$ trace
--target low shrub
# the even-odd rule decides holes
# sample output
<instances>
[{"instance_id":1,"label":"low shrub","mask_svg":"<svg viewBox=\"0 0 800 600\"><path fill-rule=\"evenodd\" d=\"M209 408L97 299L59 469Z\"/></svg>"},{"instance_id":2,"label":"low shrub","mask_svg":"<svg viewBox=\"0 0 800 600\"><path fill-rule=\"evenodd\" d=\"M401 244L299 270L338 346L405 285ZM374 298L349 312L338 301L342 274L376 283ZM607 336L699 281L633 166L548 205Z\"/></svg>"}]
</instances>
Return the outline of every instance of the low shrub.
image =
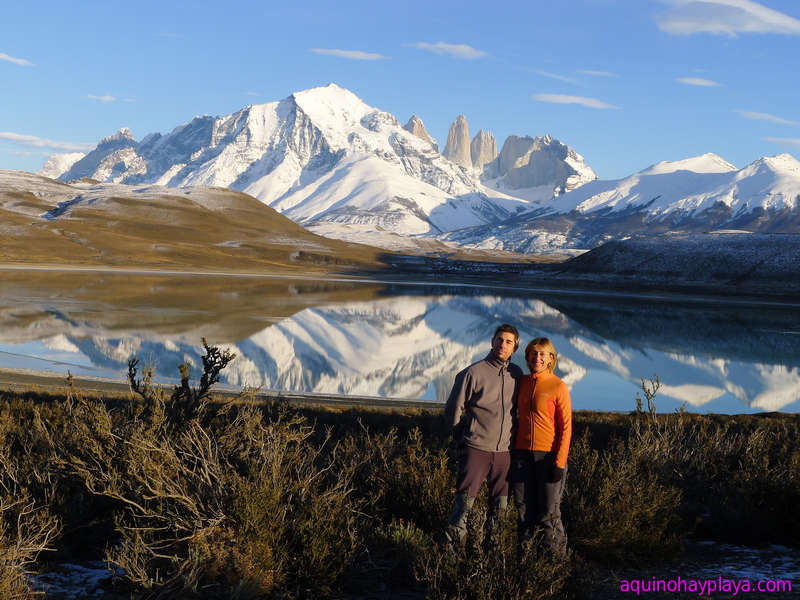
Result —
<instances>
[{"instance_id":1,"label":"low shrub","mask_svg":"<svg viewBox=\"0 0 800 600\"><path fill-rule=\"evenodd\" d=\"M513 600L542 600L554 598L568 598L574 595L574 591L569 584L572 573L571 560L557 559L546 550L537 535L523 549L517 549L515 517L509 513L502 523L499 539L496 545L485 544L482 533L485 513L479 510L474 512L469 524L466 550L457 552L445 544L434 544L420 553L416 566L417 577L426 584L428 598L435 600L480 600L484 599Z\"/></svg>"},{"instance_id":2,"label":"low shrub","mask_svg":"<svg viewBox=\"0 0 800 600\"><path fill-rule=\"evenodd\" d=\"M481 538L486 504L483 490L473 510L467 551L456 556L440 543L453 498L456 465L439 415L433 412L386 413L373 410L330 411L240 400L223 402L208 395L229 355L209 346L199 387L190 387L187 369L171 395L151 385L147 371L139 378L135 361L130 364L134 395L123 398L88 397L69 385L60 397L37 392L3 395L0 404L0 598L28 598L28 575L44 547L108 546L107 554L131 594L149 598L320 598L394 587L410 595L437 598L558 598L575 596L583 562L618 567L644 564L679 554L683 541L692 534L735 542L796 544L800 536L800 519L793 508L800 500L800 419L797 415L733 416L655 414L655 394L633 415L576 413L563 510L572 556L566 569L534 545L521 555L516 551L514 506L507 513L498 546L486 549Z\"/></svg>"},{"instance_id":3,"label":"low shrub","mask_svg":"<svg viewBox=\"0 0 800 600\"><path fill-rule=\"evenodd\" d=\"M33 422L38 419L38 414L28 402L11 405L0 413L0 598L12 600L26 600L34 597L28 577L40 553L48 548L58 535L60 530L59 520L50 512L48 505L53 496L53 487L48 462L39 460L42 442L37 435L37 427L27 427L19 416L27 412Z\"/></svg>"},{"instance_id":4,"label":"low shrub","mask_svg":"<svg viewBox=\"0 0 800 600\"><path fill-rule=\"evenodd\" d=\"M574 440L570 453L568 478L562 509L571 544L584 555L607 564L640 563L656 558L665 558L677 555L689 530L678 514L683 492L677 487L663 482L649 460L652 438L640 438L633 434L626 440L618 440L604 453L591 448L587 437Z\"/></svg>"}]
</instances>

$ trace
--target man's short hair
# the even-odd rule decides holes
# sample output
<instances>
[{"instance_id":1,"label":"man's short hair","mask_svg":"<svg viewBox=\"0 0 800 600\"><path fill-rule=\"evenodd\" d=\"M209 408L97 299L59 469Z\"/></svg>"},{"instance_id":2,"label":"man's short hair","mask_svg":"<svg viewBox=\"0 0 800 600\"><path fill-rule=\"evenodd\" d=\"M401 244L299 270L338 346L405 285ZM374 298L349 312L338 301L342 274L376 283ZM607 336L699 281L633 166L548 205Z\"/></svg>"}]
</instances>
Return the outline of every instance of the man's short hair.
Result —
<instances>
[{"instance_id":1,"label":"man's short hair","mask_svg":"<svg viewBox=\"0 0 800 600\"><path fill-rule=\"evenodd\" d=\"M512 325L504 323L497 327L492 338L493 341L501 332L511 333L515 339L515 345L514 350L516 351L519 345L519 341L520 337L517 329Z\"/></svg>"}]
</instances>

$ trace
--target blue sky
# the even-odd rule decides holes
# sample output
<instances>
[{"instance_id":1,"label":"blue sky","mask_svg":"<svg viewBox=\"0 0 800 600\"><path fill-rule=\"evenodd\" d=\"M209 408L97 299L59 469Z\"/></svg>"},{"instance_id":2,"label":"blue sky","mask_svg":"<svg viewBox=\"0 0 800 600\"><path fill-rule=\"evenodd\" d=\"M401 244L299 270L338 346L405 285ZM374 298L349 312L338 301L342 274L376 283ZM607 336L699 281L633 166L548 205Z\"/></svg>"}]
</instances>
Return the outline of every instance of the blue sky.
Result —
<instances>
[{"instance_id":1,"label":"blue sky","mask_svg":"<svg viewBox=\"0 0 800 600\"><path fill-rule=\"evenodd\" d=\"M740 168L762 156L788 152L800 158L800 3L796 0L585 0L506 2L395 1L281 2L123 2L109 1L6 3L0 13L0 168L37 171L51 153L86 149L126 125L138 140L152 132L166 132L199 114L224 115L250 104L280 100L293 92L333 82L354 92L367 103L396 115L403 124L415 112L443 148L449 126L458 114L466 114L472 136L481 128L492 131L501 146L507 135L552 135L581 153L602 179L621 178L661 160L676 160L713 151Z\"/></svg>"}]
</instances>

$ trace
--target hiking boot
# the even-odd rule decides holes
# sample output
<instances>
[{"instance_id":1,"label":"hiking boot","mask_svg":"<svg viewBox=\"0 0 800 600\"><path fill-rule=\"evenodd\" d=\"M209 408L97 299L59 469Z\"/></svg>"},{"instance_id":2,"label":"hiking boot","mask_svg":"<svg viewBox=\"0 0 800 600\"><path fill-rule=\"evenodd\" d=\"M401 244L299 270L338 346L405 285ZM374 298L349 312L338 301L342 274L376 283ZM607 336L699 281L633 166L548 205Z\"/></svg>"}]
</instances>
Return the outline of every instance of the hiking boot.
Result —
<instances>
[{"instance_id":1,"label":"hiking boot","mask_svg":"<svg viewBox=\"0 0 800 600\"><path fill-rule=\"evenodd\" d=\"M456 552L463 550L466 543L468 516L474 504L475 498L468 497L467 492L460 492L456 494L447 527L445 531L445 539L449 546Z\"/></svg>"}]
</instances>

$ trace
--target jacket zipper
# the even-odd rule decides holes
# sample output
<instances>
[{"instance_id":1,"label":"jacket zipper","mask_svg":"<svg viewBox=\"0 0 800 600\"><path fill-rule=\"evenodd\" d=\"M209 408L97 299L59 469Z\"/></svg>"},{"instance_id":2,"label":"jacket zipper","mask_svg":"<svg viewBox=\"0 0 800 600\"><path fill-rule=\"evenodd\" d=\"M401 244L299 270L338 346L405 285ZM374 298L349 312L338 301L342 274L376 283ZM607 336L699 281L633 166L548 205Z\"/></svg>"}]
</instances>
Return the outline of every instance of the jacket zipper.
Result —
<instances>
[{"instance_id":1,"label":"jacket zipper","mask_svg":"<svg viewBox=\"0 0 800 600\"><path fill-rule=\"evenodd\" d=\"M532 377L532 385L529 403L529 411L530 419L529 417L530 431L530 450L533 451L534 449L534 410L535 412L534 401L535 390L537 379Z\"/></svg>"},{"instance_id":2,"label":"jacket zipper","mask_svg":"<svg viewBox=\"0 0 800 600\"><path fill-rule=\"evenodd\" d=\"M504 373L504 368L501 366L499 374L501 378L501 400L502 416L501 425L499 433L498 441L496 445L496 450L499 451L503 433L503 428L505 417L505 405L504 384L505 380Z\"/></svg>"}]
</instances>

